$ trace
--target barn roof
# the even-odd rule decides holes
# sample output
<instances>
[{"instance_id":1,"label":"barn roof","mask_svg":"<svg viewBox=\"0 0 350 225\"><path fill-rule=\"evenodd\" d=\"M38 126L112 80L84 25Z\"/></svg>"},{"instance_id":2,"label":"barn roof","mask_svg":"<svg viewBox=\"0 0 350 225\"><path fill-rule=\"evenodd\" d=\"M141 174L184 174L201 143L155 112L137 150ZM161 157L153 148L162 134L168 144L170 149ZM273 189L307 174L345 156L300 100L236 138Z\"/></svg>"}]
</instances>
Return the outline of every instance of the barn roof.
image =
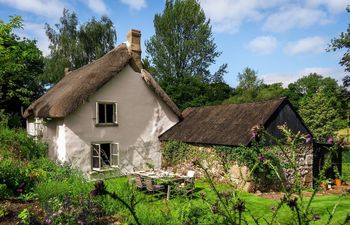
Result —
<instances>
[{"instance_id":1,"label":"barn roof","mask_svg":"<svg viewBox=\"0 0 350 225\"><path fill-rule=\"evenodd\" d=\"M161 141L168 140L176 140L189 143L206 144L228 145L231 146L248 145L252 139L251 131L254 126L259 125L265 125L267 122L279 108L284 101L289 101L285 98L279 98L279 99L267 101L250 103L223 105L188 108L183 111L183 120L164 133L159 137Z\"/></svg>"},{"instance_id":2,"label":"barn roof","mask_svg":"<svg viewBox=\"0 0 350 225\"><path fill-rule=\"evenodd\" d=\"M86 101L90 95L94 93L105 84L119 73L126 65L130 64L135 71L140 72L140 69L136 66L131 52L130 54L126 44L122 44L109 52L105 55L92 63L70 72L64 76L61 80L46 93L30 105L23 114L24 119L30 116L32 116L43 118L51 117L52 118L57 118L64 117L75 111L78 107ZM181 113L175 104L147 71L141 70L143 80L172 110L176 115L181 116Z\"/></svg>"}]
</instances>

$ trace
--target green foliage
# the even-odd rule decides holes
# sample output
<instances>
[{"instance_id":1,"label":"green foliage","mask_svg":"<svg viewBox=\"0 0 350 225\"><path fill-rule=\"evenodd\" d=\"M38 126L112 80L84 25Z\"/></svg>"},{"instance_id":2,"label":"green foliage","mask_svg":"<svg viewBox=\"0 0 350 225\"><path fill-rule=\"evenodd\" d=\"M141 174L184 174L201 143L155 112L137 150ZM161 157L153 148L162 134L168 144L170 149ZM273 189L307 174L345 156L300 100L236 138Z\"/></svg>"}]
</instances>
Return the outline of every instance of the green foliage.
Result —
<instances>
[{"instance_id":1,"label":"green foliage","mask_svg":"<svg viewBox=\"0 0 350 225\"><path fill-rule=\"evenodd\" d=\"M29 225L30 223L30 211L26 208L22 210L18 216L18 217L21 221L22 224Z\"/></svg>"},{"instance_id":2,"label":"green foliage","mask_svg":"<svg viewBox=\"0 0 350 225\"><path fill-rule=\"evenodd\" d=\"M62 200L57 197L53 197L47 201L44 207L46 214L46 222L51 222L47 224L99 224L99 219L105 214L99 203L94 199L86 195L82 195L78 198L73 198L68 195Z\"/></svg>"},{"instance_id":3,"label":"green foliage","mask_svg":"<svg viewBox=\"0 0 350 225\"><path fill-rule=\"evenodd\" d=\"M28 137L25 131L21 129L10 129L0 125L0 184L2 188L7 190L3 197L16 195L17 196L21 194L27 193L32 190L37 180L38 176L34 174L32 169L28 160L34 160L46 156L47 147L44 143L36 142Z\"/></svg>"},{"instance_id":4,"label":"green foliage","mask_svg":"<svg viewBox=\"0 0 350 225\"><path fill-rule=\"evenodd\" d=\"M346 51L341 59L339 63L343 66L345 66L345 70L349 72L350 72L350 24L349 24L347 29L346 32L342 32L339 36L338 38L332 39L332 40L329 46L328 51L334 51L342 49L345 49ZM350 13L350 6L347 7L347 12Z\"/></svg>"},{"instance_id":5,"label":"green foliage","mask_svg":"<svg viewBox=\"0 0 350 225\"><path fill-rule=\"evenodd\" d=\"M338 101L334 96L327 96L327 92L323 89L319 89L313 96L302 101L300 107L300 114L304 121L316 138L322 138L324 139L333 136L335 131L339 130L342 125L340 120L342 119L340 111L335 107Z\"/></svg>"},{"instance_id":6,"label":"green foliage","mask_svg":"<svg viewBox=\"0 0 350 225\"><path fill-rule=\"evenodd\" d=\"M9 190L6 184L1 184L0 182L0 200L2 200L12 195L11 191ZM1 219L1 214L0 217Z\"/></svg>"},{"instance_id":7,"label":"green foliage","mask_svg":"<svg viewBox=\"0 0 350 225\"><path fill-rule=\"evenodd\" d=\"M323 89L323 93L327 96L337 96L340 92L340 88L335 79L328 77L324 77L316 73L310 73L310 74L299 79L295 82L288 85L288 90L287 94L290 101L296 108L300 107L301 102L312 97L318 90ZM339 108L342 101L338 101L336 107Z\"/></svg>"},{"instance_id":8,"label":"green foliage","mask_svg":"<svg viewBox=\"0 0 350 225\"><path fill-rule=\"evenodd\" d=\"M304 120L316 138L325 138L327 135L332 137L334 132L346 126L345 113L348 104L346 94L346 90L342 87L338 85L335 79L328 77L323 77L315 73L312 73L299 79L296 82L289 84L287 94L292 104L296 107Z\"/></svg>"},{"instance_id":9,"label":"green foliage","mask_svg":"<svg viewBox=\"0 0 350 225\"><path fill-rule=\"evenodd\" d=\"M40 173L42 178L35 187L34 192L38 195L40 202L46 202L50 199L55 197L63 201L64 197L67 196L74 198L78 198L82 194L87 194L92 185L85 180L82 176L80 172L71 168L67 166L63 166L52 163L44 162L44 164L39 164L38 170L33 170Z\"/></svg>"},{"instance_id":10,"label":"green foliage","mask_svg":"<svg viewBox=\"0 0 350 225\"><path fill-rule=\"evenodd\" d=\"M216 59L221 53L217 51L217 47L212 36L210 21L206 18L205 14L196 0L167 0L165 4L165 8L161 14L156 14L154 20L155 33L146 43L146 50L151 58L144 60L146 67L154 74L162 87L181 109L191 106L197 106L214 103L211 94L215 92L215 97L214 102L221 101L227 98L231 91L229 86L223 82L222 76L226 73L227 64L222 65L217 72L211 74L209 70L210 66L215 63Z\"/></svg>"},{"instance_id":11,"label":"green foliage","mask_svg":"<svg viewBox=\"0 0 350 225\"><path fill-rule=\"evenodd\" d=\"M250 171L252 171L251 178L254 182L259 190L268 190L271 188L275 188L280 186L277 181L276 171L270 166L272 165L277 168L280 168L281 162L277 156L270 151L266 151L267 147L260 143L256 143L249 147L235 147L219 146L215 146L214 148L223 161L222 165L228 167L227 172L232 163L232 162L236 162L239 166L247 166ZM270 163L265 163L268 161Z\"/></svg>"},{"instance_id":12,"label":"green foliage","mask_svg":"<svg viewBox=\"0 0 350 225\"><path fill-rule=\"evenodd\" d=\"M24 163L21 163L18 161L10 159L4 159L0 161L0 184L6 185L6 189L9 191L11 196L16 195L18 196L20 194L28 191L28 189L32 188L34 184L33 183L27 175L26 177L26 171L22 168L25 166Z\"/></svg>"},{"instance_id":13,"label":"green foliage","mask_svg":"<svg viewBox=\"0 0 350 225\"><path fill-rule=\"evenodd\" d=\"M239 83L237 87L237 89L240 89L250 91L254 91L258 89L263 83L263 80L257 78L257 72L252 69L248 67L246 67L243 71L242 73L238 73L238 77Z\"/></svg>"},{"instance_id":14,"label":"green foliage","mask_svg":"<svg viewBox=\"0 0 350 225\"><path fill-rule=\"evenodd\" d=\"M78 28L78 24L79 24L77 16L74 12L70 13L67 9L63 9L63 15L60 19L60 23L56 24L54 28L46 24L46 33L50 41L50 54L46 61L45 70L41 80L48 84L56 84L64 75L64 68L76 69L101 57L113 48L116 41L116 32L112 22L110 19L104 16L98 21L94 18L84 24Z\"/></svg>"},{"instance_id":15,"label":"green foliage","mask_svg":"<svg viewBox=\"0 0 350 225\"><path fill-rule=\"evenodd\" d=\"M234 93L230 98L227 99L222 103L227 104L233 104L251 102L269 100L278 98L286 95L286 90L282 87L282 83L275 83L270 85L264 84L262 80L257 78L257 72L252 69L247 67L243 72L238 74L239 83Z\"/></svg>"},{"instance_id":16,"label":"green foliage","mask_svg":"<svg viewBox=\"0 0 350 225\"><path fill-rule=\"evenodd\" d=\"M39 141L37 142L32 139L28 137L26 131L22 129L12 129L5 127L0 127L0 158L3 157L12 156L18 159L25 159L29 160L46 156L47 150L47 145Z\"/></svg>"},{"instance_id":17,"label":"green foliage","mask_svg":"<svg viewBox=\"0 0 350 225\"><path fill-rule=\"evenodd\" d=\"M163 147L162 149L162 153L163 157L167 163L171 165L175 165L182 162L186 157L189 157L190 150L191 146L183 142L174 140L170 140L170 141L165 142Z\"/></svg>"},{"instance_id":18,"label":"green foliage","mask_svg":"<svg viewBox=\"0 0 350 225\"><path fill-rule=\"evenodd\" d=\"M43 92L43 87L40 82L39 77L43 70L44 64L44 59L41 51L36 47L36 42L25 38L22 39L13 33L14 29L22 28L22 19L18 16L12 16L8 24L0 20L0 100L0 110L5 110L5 113L11 115L10 126L20 126L20 117L21 107L27 107L32 101L40 96Z\"/></svg>"}]
</instances>

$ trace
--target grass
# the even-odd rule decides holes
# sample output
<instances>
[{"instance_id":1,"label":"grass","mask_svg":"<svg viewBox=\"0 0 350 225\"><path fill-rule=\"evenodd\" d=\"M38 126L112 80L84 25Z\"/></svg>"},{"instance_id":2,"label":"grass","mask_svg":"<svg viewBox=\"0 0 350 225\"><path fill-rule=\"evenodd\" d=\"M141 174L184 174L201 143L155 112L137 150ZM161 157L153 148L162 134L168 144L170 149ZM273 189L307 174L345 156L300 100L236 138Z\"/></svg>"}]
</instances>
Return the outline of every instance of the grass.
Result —
<instances>
[{"instance_id":1,"label":"grass","mask_svg":"<svg viewBox=\"0 0 350 225\"><path fill-rule=\"evenodd\" d=\"M342 175L346 180L350 180L350 151L345 151L344 153L343 151L342 158L343 156L342 163Z\"/></svg>"},{"instance_id":2,"label":"grass","mask_svg":"<svg viewBox=\"0 0 350 225\"><path fill-rule=\"evenodd\" d=\"M173 198L169 201L162 199L155 199L146 194L140 193L138 197L143 200L137 205L136 210L138 216L142 224L184 224L185 220L189 218L199 224L217 224L214 220L215 216L210 216L210 212L209 205L200 198L200 193L205 192L209 201L214 202L216 197L210 189L209 185L202 181L196 181L196 188L197 190L192 199L177 197ZM278 201L264 198L248 193L239 193L239 197L244 200L248 209L244 215L249 224L253 224L252 215L256 218L260 218L260 224L266 224L263 218L269 220L272 215L271 206L277 206ZM321 219L310 224L326 224L329 213L333 208L335 204L339 199L339 195L330 195L326 196L317 196L311 205L312 211L320 215ZM350 198L347 197L342 199L338 207L331 224L341 224L345 219L350 207ZM110 179L106 183L109 190L120 194L127 198L121 188L127 184L127 178ZM291 209L287 207L283 207L279 212L277 217L280 224L288 224L293 220L292 216ZM133 222L126 210L119 206L114 208L119 209L118 213L120 217L129 216L126 222ZM225 190L229 187L223 185L219 185L219 190ZM117 206L117 204L111 200L110 204ZM304 199L305 203L308 199Z\"/></svg>"}]
</instances>

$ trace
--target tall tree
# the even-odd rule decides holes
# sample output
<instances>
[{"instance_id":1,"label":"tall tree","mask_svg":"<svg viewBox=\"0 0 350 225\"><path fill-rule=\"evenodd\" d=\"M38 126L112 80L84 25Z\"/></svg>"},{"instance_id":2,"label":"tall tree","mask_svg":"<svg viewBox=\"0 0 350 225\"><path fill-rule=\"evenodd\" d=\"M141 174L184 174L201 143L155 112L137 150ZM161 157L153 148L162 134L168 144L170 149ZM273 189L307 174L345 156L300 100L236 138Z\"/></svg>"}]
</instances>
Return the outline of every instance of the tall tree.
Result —
<instances>
[{"instance_id":1,"label":"tall tree","mask_svg":"<svg viewBox=\"0 0 350 225\"><path fill-rule=\"evenodd\" d=\"M227 64L222 65L216 73L212 74L208 68L214 63L221 53L217 51L217 47L214 41L210 24L199 4L196 0L167 0L165 4L165 8L161 14L156 14L154 20L155 33L146 44L146 51L149 55L149 61L155 75L160 84L181 108L191 105L192 106L204 104L208 101L208 90L202 90L211 83L223 83L220 78L226 71ZM197 85L190 88L193 90L188 90L190 85Z\"/></svg>"},{"instance_id":2,"label":"tall tree","mask_svg":"<svg viewBox=\"0 0 350 225\"><path fill-rule=\"evenodd\" d=\"M324 139L328 137L332 137L337 130L343 126L342 121L342 113L333 105L336 105L338 101L335 96L330 96L322 86L313 96L307 99L302 100L300 104L300 109L299 111L301 116L316 138L320 139Z\"/></svg>"},{"instance_id":3,"label":"tall tree","mask_svg":"<svg viewBox=\"0 0 350 225\"><path fill-rule=\"evenodd\" d=\"M22 28L22 19L18 16L12 16L9 22L0 21L0 101L0 109L11 116L9 123L10 126L16 126L20 125L19 120L21 113L21 106L25 107L42 94L43 88L38 78L43 71L44 63L42 52L37 47L35 41L24 38L22 39L13 33L13 29Z\"/></svg>"},{"instance_id":4,"label":"tall tree","mask_svg":"<svg viewBox=\"0 0 350 225\"><path fill-rule=\"evenodd\" d=\"M64 74L64 68L76 69L97 59L105 54L113 48L116 41L116 31L111 20L104 16L98 21L94 18L79 27L78 26L79 22L76 14L64 8L63 15L60 19L60 23L55 25L54 28L47 24L46 25L46 33L50 41L50 54L47 58L43 79L47 84L53 84L59 81Z\"/></svg>"},{"instance_id":5,"label":"tall tree","mask_svg":"<svg viewBox=\"0 0 350 225\"><path fill-rule=\"evenodd\" d=\"M295 82L288 85L288 91L287 96L288 94L289 99L296 108L300 108L299 107L302 100L310 98L321 88L323 89L323 93L327 94L327 96L332 96L341 94L340 88L335 79L328 77L324 77L316 73L310 73L310 74L299 79ZM338 107L340 107L341 102L339 101Z\"/></svg>"},{"instance_id":6,"label":"tall tree","mask_svg":"<svg viewBox=\"0 0 350 225\"><path fill-rule=\"evenodd\" d=\"M242 73L238 73L238 77L239 83L237 87L237 89L248 90L257 90L263 84L263 80L262 80L257 77L257 72L254 70L248 67L246 67L243 71Z\"/></svg>"},{"instance_id":7,"label":"tall tree","mask_svg":"<svg viewBox=\"0 0 350 225\"><path fill-rule=\"evenodd\" d=\"M256 71L248 67L243 70L243 73L238 73L238 77L239 83L234 91L234 95L224 101L225 104L250 102L267 100L274 99L284 96L286 92L281 83L269 84L264 84L263 80L258 78Z\"/></svg>"}]
</instances>

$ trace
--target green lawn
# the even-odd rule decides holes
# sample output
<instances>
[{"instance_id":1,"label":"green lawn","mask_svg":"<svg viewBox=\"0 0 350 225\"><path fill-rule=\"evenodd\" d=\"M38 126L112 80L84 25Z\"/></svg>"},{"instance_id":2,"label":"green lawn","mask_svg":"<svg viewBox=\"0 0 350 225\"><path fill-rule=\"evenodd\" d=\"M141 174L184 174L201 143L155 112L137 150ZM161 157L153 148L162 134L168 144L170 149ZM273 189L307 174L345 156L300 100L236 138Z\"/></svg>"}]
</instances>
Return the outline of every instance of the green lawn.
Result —
<instances>
[{"instance_id":1,"label":"green lawn","mask_svg":"<svg viewBox=\"0 0 350 225\"><path fill-rule=\"evenodd\" d=\"M201 199L200 193L205 192L207 195L207 199L213 202L216 199L214 193L210 190L209 185L200 181L196 181L196 192L191 200L183 197L177 197L173 198L169 201L162 199L156 199L147 194L140 193L137 197L143 200L137 205L136 212L143 224L182 224L181 219L187 216L195 218L197 224L216 224L211 215L208 204ZM249 193L240 193L239 197L245 201L248 210L243 214L250 224L254 224L251 215L259 219L260 224L266 224L263 218L269 220L272 215L271 207L277 206L278 201L259 197ZM321 220L313 222L311 224L325 224L328 219L328 211L332 211L334 205L340 197L336 195L330 195L328 196L317 196L311 206L313 213L320 214ZM350 213L350 196L342 199L338 207L331 224L341 224L345 219L347 213ZM114 191L128 199L127 193L123 192L122 188L127 181L125 177L107 181L107 187L110 191ZM291 215L291 209L286 206L278 212L278 221L281 224L289 224L293 219ZM128 211L119 209L119 215L122 217L128 215ZM218 189L223 190L229 188L221 185ZM111 200L110 205L116 204ZM132 221L129 217L129 222Z\"/></svg>"},{"instance_id":2,"label":"green lawn","mask_svg":"<svg viewBox=\"0 0 350 225\"><path fill-rule=\"evenodd\" d=\"M344 153L343 151L342 158L343 158L342 161L342 175L346 180L350 181L350 151L345 151Z\"/></svg>"}]
</instances>

